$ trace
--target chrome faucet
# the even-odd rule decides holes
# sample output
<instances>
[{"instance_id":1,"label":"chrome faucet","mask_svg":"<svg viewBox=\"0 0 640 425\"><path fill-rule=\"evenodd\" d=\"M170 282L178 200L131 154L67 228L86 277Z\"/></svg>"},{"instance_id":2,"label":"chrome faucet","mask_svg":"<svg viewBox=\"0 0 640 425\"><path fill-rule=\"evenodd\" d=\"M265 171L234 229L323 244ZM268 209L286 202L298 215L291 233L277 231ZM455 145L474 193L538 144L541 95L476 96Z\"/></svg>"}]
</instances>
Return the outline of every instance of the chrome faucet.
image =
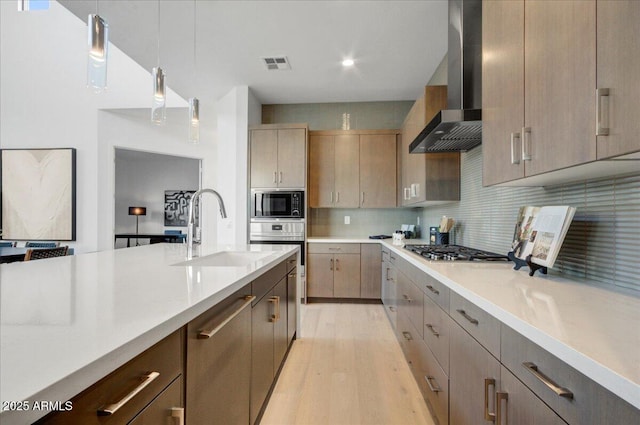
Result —
<instances>
[{"instance_id":1,"label":"chrome faucet","mask_svg":"<svg viewBox=\"0 0 640 425\"><path fill-rule=\"evenodd\" d=\"M187 247L187 256L190 260L193 256L193 245L202 243L200 237L194 237L194 233L198 227L195 223L194 205L196 200L200 198L203 193L212 193L218 199L221 218L226 218L227 216L223 199L216 190L204 188L206 189L201 189L195 192L192 196L189 203L188 216Z\"/></svg>"}]
</instances>

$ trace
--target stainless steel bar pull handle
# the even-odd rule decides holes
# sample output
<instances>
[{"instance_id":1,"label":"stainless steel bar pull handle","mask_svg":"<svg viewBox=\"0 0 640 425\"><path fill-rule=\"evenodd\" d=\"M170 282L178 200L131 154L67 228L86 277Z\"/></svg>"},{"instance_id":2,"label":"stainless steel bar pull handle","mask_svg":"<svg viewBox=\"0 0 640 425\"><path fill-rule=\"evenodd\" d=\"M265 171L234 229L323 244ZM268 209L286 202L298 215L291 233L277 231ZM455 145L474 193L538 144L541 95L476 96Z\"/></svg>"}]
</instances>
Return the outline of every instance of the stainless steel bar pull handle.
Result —
<instances>
[{"instance_id":1,"label":"stainless steel bar pull handle","mask_svg":"<svg viewBox=\"0 0 640 425\"><path fill-rule=\"evenodd\" d=\"M508 402L508 393L502 392L496 392L496 403L495 420L497 425L502 425L502 401ZM508 410L505 406L505 425L508 425Z\"/></svg>"},{"instance_id":2,"label":"stainless steel bar pull handle","mask_svg":"<svg viewBox=\"0 0 640 425\"><path fill-rule=\"evenodd\" d=\"M170 409L171 414L171 418L174 419L174 423L177 425L184 425L184 408L180 407L174 407Z\"/></svg>"},{"instance_id":3,"label":"stainless steel bar pull handle","mask_svg":"<svg viewBox=\"0 0 640 425\"><path fill-rule=\"evenodd\" d=\"M365 199L365 192L361 192L361 205L364 205Z\"/></svg>"},{"instance_id":4,"label":"stainless steel bar pull handle","mask_svg":"<svg viewBox=\"0 0 640 425\"><path fill-rule=\"evenodd\" d=\"M426 288L430 290L430 291L436 295L438 295L440 294L439 290L435 289L432 285L426 285Z\"/></svg>"},{"instance_id":5,"label":"stainless steel bar pull handle","mask_svg":"<svg viewBox=\"0 0 640 425\"><path fill-rule=\"evenodd\" d=\"M336 192L336 203L339 203L339 192Z\"/></svg>"},{"instance_id":6,"label":"stainless steel bar pull handle","mask_svg":"<svg viewBox=\"0 0 640 425\"><path fill-rule=\"evenodd\" d=\"M330 259L330 270L334 271L332 270L334 269L333 267L333 259Z\"/></svg>"},{"instance_id":7,"label":"stainless steel bar pull handle","mask_svg":"<svg viewBox=\"0 0 640 425\"><path fill-rule=\"evenodd\" d=\"M391 312L396 312L396 308L392 306L390 306L389 309Z\"/></svg>"},{"instance_id":8,"label":"stainless steel bar pull handle","mask_svg":"<svg viewBox=\"0 0 640 425\"><path fill-rule=\"evenodd\" d=\"M277 183L277 173L275 170L273 173L273 183Z\"/></svg>"},{"instance_id":9,"label":"stainless steel bar pull handle","mask_svg":"<svg viewBox=\"0 0 640 425\"><path fill-rule=\"evenodd\" d=\"M404 188L403 189L403 196L404 200L410 200L410 188L406 187Z\"/></svg>"},{"instance_id":10,"label":"stainless steel bar pull handle","mask_svg":"<svg viewBox=\"0 0 640 425\"><path fill-rule=\"evenodd\" d=\"M521 140L522 142L522 161L529 161L532 159L531 152L531 134L532 132L530 127L524 127L522 130Z\"/></svg>"},{"instance_id":11,"label":"stainless steel bar pull handle","mask_svg":"<svg viewBox=\"0 0 640 425\"><path fill-rule=\"evenodd\" d=\"M430 390L433 392L441 392L442 390L441 388L435 379L435 377L433 376L428 375L424 377ZM435 387L433 386L432 381L435 381L436 385Z\"/></svg>"},{"instance_id":12,"label":"stainless steel bar pull handle","mask_svg":"<svg viewBox=\"0 0 640 425\"><path fill-rule=\"evenodd\" d=\"M339 259L335 259L335 270L338 271L339 271Z\"/></svg>"},{"instance_id":13,"label":"stainless steel bar pull handle","mask_svg":"<svg viewBox=\"0 0 640 425\"><path fill-rule=\"evenodd\" d=\"M412 300L407 294L403 294L404 299L408 302L410 302L408 303L412 302Z\"/></svg>"},{"instance_id":14,"label":"stainless steel bar pull handle","mask_svg":"<svg viewBox=\"0 0 640 425\"><path fill-rule=\"evenodd\" d=\"M518 148L520 144L520 133L511 133L511 164L515 165L520 164L520 159L521 155L519 151L518 153Z\"/></svg>"},{"instance_id":15,"label":"stainless steel bar pull handle","mask_svg":"<svg viewBox=\"0 0 640 425\"><path fill-rule=\"evenodd\" d=\"M436 331L432 324L426 324L425 326L429 329L434 336L438 337L440 336L439 332Z\"/></svg>"},{"instance_id":16,"label":"stainless steel bar pull handle","mask_svg":"<svg viewBox=\"0 0 640 425\"><path fill-rule=\"evenodd\" d=\"M610 134L609 121L609 110L610 88L602 88L600 89L596 89L596 136L607 136ZM607 103L608 104L604 105L602 104L606 97Z\"/></svg>"},{"instance_id":17,"label":"stainless steel bar pull handle","mask_svg":"<svg viewBox=\"0 0 640 425\"><path fill-rule=\"evenodd\" d=\"M484 420L494 422L496 418L495 412L490 412L489 407L490 403L489 402L489 387L491 386L495 389L496 382L495 379L489 378L485 378L484 383Z\"/></svg>"},{"instance_id":18,"label":"stainless steel bar pull handle","mask_svg":"<svg viewBox=\"0 0 640 425\"><path fill-rule=\"evenodd\" d=\"M333 196L333 192L330 192L330 203L332 203L333 205L334 201Z\"/></svg>"},{"instance_id":19,"label":"stainless steel bar pull handle","mask_svg":"<svg viewBox=\"0 0 640 425\"><path fill-rule=\"evenodd\" d=\"M239 307L220 323L211 330L200 330L197 336L197 339L208 339L212 337L239 314L256 299L256 296L246 295L248 296L243 297L244 302Z\"/></svg>"},{"instance_id":20,"label":"stainless steel bar pull handle","mask_svg":"<svg viewBox=\"0 0 640 425\"><path fill-rule=\"evenodd\" d=\"M97 416L108 416L114 414L156 379L160 376L160 372L151 372L143 377L141 382L130 392L117 402L112 404L107 405L97 411Z\"/></svg>"},{"instance_id":21,"label":"stainless steel bar pull handle","mask_svg":"<svg viewBox=\"0 0 640 425\"><path fill-rule=\"evenodd\" d=\"M283 181L283 173L281 170L279 173L279 182L282 183Z\"/></svg>"},{"instance_id":22,"label":"stainless steel bar pull handle","mask_svg":"<svg viewBox=\"0 0 640 425\"><path fill-rule=\"evenodd\" d=\"M403 332L402 333L405 339L409 341L413 340L412 335L411 336L410 332L405 331Z\"/></svg>"},{"instance_id":23,"label":"stainless steel bar pull handle","mask_svg":"<svg viewBox=\"0 0 640 425\"><path fill-rule=\"evenodd\" d=\"M557 394L558 396L570 399L574 398L574 394L570 390L560 386L554 382L551 378L547 377L546 375L539 371L537 365L531 362L523 362L522 365L539 380L546 386Z\"/></svg>"},{"instance_id":24,"label":"stainless steel bar pull handle","mask_svg":"<svg viewBox=\"0 0 640 425\"><path fill-rule=\"evenodd\" d=\"M460 314L467 320L471 323L475 325L477 325L479 324L478 320L468 315L465 310L459 309L455 310Z\"/></svg>"}]
</instances>

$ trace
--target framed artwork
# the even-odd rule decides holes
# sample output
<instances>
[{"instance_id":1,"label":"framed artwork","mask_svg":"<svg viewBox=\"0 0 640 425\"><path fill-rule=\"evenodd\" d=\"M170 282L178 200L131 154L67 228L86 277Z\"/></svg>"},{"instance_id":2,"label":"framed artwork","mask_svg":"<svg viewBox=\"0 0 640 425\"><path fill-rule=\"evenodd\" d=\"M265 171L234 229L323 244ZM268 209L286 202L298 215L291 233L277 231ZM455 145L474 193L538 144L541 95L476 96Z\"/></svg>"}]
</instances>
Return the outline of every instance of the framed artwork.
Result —
<instances>
[{"instance_id":1,"label":"framed artwork","mask_svg":"<svg viewBox=\"0 0 640 425\"><path fill-rule=\"evenodd\" d=\"M190 200L192 196L196 191L194 190L166 190L165 193L164 220L164 226L187 227L188 223L188 209ZM199 209L197 203L195 206L195 215L197 220Z\"/></svg>"},{"instance_id":2,"label":"framed artwork","mask_svg":"<svg viewBox=\"0 0 640 425\"><path fill-rule=\"evenodd\" d=\"M70 148L60 149L0 149L0 173L1 177L0 200L0 225L3 239L28 240L76 241L76 149Z\"/></svg>"}]
</instances>

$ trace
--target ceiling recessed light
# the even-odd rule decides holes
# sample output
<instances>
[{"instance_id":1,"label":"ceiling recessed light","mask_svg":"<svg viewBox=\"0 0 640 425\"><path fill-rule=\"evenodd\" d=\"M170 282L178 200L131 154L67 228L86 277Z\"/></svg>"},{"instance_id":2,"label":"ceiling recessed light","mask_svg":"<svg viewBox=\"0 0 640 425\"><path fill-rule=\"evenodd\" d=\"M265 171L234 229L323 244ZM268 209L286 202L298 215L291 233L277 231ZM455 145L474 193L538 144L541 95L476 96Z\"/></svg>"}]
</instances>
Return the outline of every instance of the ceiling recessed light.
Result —
<instances>
[{"instance_id":1,"label":"ceiling recessed light","mask_svg":"<svg viewBox=\"0 0 640 425\"><path fill-rule=\"evenodd\" d=\"M342 65L345 67L350 67L354 65L354 60L352 59L346 59L342 61Z\"/></svg>"}]
</instances>

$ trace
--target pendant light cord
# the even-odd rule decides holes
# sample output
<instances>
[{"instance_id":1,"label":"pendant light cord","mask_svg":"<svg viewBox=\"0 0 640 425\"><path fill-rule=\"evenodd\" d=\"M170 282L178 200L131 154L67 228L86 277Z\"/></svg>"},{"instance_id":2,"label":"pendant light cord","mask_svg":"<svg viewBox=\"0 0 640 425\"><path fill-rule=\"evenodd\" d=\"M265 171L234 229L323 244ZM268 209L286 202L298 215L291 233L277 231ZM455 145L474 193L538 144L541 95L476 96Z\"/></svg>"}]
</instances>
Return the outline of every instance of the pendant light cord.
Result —
<instances>
[{"instance_id":1,"label":"pendant light cord","mask_svg":"<svg viewBox=\"0 0 640 425\"><path fill-rule=\"evenodd\" d=\"M197 16L196 12L197 0L194 0L194 7L193 22L194 32L193 41L194 39L193 48L194 72L194 82L197 76L197 70L196 47L197 23L196 16Z\"/></svg>"},{"instance_id":2,"label":"pendant light cord","mask_svg":"<svg viewBox=\"0 0 640 425\"><path fill-rule=\"evenodd\" d=\"M157 59L158 67L160 67L160 0L158 0L158 20L157 33L158 31L157 37L158 41L157 42Z\"/></svg>"},{"instance_id":3,"label":"pendant light cord","mask_svg":"<svg viewBox=\"0 0 640 425\"><path fill-rule=\"evenodd\" d=\"M96 0L96 15L100 16L99 15L99 2L100 1Z\"/></svg>"}]
</instances>

